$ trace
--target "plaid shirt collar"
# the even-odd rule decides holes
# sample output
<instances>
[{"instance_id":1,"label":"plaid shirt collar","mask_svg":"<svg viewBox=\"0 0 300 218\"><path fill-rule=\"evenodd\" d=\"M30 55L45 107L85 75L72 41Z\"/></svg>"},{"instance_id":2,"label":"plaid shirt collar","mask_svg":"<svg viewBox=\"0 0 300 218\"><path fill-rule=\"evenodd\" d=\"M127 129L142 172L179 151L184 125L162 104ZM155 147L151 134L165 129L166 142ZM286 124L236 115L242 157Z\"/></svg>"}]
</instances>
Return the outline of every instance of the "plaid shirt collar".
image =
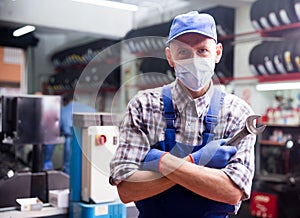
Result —
<instances>
[{"instance_id":1,"label":"plaid shirt collar","mask_svg":"<svg viewBox=\"0 0 300 218\"><path fill-rule=\"evenodd\" d=\"M176 79L173 85L172 93L173 99L175 106L179 112L180 113L181 113L186 110L186 106L190 104L190 107L192 104L194 110L198 117L202 117L203 112L207 112L214 89L212 82L208 90L204 95L199 97L200 98L193 99L185 87L182 86L178 81L178 79Z\"/></svg>"}]
</instances>

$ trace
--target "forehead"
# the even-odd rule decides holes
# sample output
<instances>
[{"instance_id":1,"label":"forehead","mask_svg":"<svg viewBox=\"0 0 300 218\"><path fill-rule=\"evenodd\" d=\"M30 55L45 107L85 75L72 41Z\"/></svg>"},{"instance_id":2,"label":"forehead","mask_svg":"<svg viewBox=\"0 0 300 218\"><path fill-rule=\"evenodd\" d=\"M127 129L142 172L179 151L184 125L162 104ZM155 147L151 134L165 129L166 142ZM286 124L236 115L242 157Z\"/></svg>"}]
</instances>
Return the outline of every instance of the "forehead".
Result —
<instances>
[{"instance_id":1,"label":"forehead","mask_svg":"<svg viewBox=\"0 0 300 218\"><path fill-rule=\"evenodd\" d=\"M215 46L216 44L214 40L210 38L200 34L194 33L187 33L178 37L172 41L170 42L170 46L174 45L175 46L188 46L192 47L204 45L209 46Z\"/></svg>"}]
</instances>

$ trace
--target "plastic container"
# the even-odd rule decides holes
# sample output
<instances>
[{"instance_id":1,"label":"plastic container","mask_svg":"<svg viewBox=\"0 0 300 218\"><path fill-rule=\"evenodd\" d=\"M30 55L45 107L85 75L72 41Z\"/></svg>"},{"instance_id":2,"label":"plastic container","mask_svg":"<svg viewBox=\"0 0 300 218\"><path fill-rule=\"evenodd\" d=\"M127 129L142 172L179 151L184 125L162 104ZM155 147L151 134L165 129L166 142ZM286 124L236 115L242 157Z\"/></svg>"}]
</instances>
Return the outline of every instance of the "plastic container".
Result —
<instances>
[{"instance_id":1,"label":"plastic container","mask_svg":"<svg viewBox=\"0 0 300 218\"><path fill-rule=\"evenodd\" d=\"M79 202L71 202L70 205L70 218L126 218L127 213L126 206L126 205L120 202L116 202L99 204L87 204Z\"/></svg>"}]
</instances>

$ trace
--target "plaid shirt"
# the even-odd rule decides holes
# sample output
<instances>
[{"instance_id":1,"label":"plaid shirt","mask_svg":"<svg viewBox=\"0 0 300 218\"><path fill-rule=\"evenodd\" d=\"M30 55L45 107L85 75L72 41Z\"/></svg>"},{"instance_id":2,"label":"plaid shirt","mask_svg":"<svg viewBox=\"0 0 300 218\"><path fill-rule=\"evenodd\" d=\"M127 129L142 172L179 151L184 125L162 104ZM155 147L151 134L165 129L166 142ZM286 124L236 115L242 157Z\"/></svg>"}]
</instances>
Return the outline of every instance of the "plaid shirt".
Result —
<instances>
[{"instance_id":1,"label":"plaid shirt","mask_svg":"<svg viewBox=\"0 0 300 218\"><path fill-rule=\"evenodd\" d=\"M162 87L139 92L128 104L127 111L123 120L120 126L120 143L110 165L111 171L110 182L116 185L127 178L139 169L141 163L150 149L150 146L164 140L164 132L166 125L163 114ZM207 113L214 88L212 85L206 94L196 99L192 99L185 88L181 87L177 80L172 83L172 99L176 115L176 120L174 125L176 128L176 142L192 145L198 145L202 143L202 134L205 129L204 122L204 118ZM250 196L252 181L254 174L254 146L256 138L254 135L247 135L237 146L238 150L229 163L223 170L231 179L234 183L244 191L244 199L248 199ZM239 98L231 94L226 94L218 118L218 123L214 130L215 135L214 139L227 138L234 136L237 132L243 128L247 117L254 113L249 105Z\"/></svg>"}]
</instances>

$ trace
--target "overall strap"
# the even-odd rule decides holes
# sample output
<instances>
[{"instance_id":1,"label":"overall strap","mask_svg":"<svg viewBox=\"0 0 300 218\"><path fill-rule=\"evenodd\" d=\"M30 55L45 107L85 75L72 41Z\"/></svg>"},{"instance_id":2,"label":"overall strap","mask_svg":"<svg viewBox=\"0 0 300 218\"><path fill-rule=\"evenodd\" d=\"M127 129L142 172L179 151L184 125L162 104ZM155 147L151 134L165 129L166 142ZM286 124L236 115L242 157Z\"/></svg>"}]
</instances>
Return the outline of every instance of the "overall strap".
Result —
<instances>
[{"instance_id":1,"label":"overall strap","mask_svg":"<svg viewBox=\"0 0 300 218\"><path fill-rule=\"evenodd\" d=\"M167 86L163 86L162 92L162 96L164 108L164 117L166 121L165 138L165 146L166 146L164 150L167 151L171 150L175 144L175 136L176 130L174 125L176 117L172 100L171 85L165 85Z\"/></svg>"},{"instance_id":2,"label":"overall strap","mask_svg":"<svg viewBox=\"0 0 300 218\"><path fill-rule=\"evenodd\" d=\"M221 109L222 106L224 101L225 93L220 90L216 88L214 88L214 92L211 100L207 115L206 115L204 119L204 123L206 128L203 135L203 139L202 146L203 146L208 143L212 140L215 134L214 133L214 129L218 123L218 114Z\"/></svg>"},{"instance_id":3,"label":"overall strap","mask_svg":"<svg viewBox=\"0 0 300 218\"><path fill-rule=\"evenodd\" d=\"M195 146L194 151L199 149L199 147L202 147L208 143L213 139L214 135L214 129L218 123L218 114L222 106L224 101L225 93L215 87L208 111L208 112L204 118L205 129L203 133L203 141L201 145ZM166 151L170 151L175 144L175 137L176 129L174 125L176 117L172 100L171 85L165 85L162 90L162 95L164 107L164 117L166 121L165 138L165 144L163 150Z\"/></svg>"}]
</instances>

